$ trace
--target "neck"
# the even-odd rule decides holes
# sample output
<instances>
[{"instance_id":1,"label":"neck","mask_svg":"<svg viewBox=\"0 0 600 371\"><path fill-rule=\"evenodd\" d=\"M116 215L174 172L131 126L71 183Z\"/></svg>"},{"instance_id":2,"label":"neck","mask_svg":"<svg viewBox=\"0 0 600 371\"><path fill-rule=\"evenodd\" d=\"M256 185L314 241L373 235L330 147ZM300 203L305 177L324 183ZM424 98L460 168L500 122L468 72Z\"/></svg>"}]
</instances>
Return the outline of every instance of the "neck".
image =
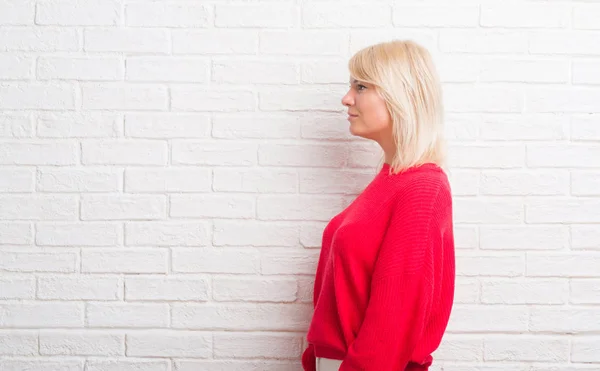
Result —
<instances>
[{"instance_id":1,"label":"neck","mask_svg":"<svg viewBox=\"0 0 600 371\"><path fill-rule=\"evenodd\" d=\"M396 154L396 147L393 142L393 140L379 140L378 143L382 149L384 153L384 159L385 163L390 164L392 163Z\"/></svg>"}]
</instances>

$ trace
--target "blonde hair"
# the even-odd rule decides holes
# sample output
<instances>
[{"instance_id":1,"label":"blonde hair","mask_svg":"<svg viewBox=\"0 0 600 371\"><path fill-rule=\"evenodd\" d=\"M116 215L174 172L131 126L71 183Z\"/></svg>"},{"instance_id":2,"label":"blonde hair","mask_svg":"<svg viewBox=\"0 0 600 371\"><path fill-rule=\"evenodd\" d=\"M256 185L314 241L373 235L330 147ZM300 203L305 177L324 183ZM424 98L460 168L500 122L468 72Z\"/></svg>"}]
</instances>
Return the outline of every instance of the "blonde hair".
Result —
<instances>
[{"instance_id":1,"label":"blonde hair","mask_svg":"<svg viewBox=\"0 0 600 371\"><path fill-rule=\"evenodd\" d=\"M430 54L425 48L413 41L394 40L369 46L358 51L350 59L348 67L352 78L375 85L378 92L385 101L392 120L394 140L396 145L396 151L389 171L396 173L411 167L433 162L444 169L446 160L446 148L443 123L443 108L441 84Z\"/></svg>"}]
</instances>

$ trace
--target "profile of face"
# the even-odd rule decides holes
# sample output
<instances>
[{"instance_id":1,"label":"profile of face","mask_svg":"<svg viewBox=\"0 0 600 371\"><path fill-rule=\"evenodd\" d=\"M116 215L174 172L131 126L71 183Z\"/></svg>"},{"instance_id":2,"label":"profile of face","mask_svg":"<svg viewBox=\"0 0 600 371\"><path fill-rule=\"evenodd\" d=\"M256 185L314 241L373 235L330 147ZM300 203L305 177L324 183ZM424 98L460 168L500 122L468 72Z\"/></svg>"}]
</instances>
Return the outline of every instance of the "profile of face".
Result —
<instances>
[{"instance_id":1,"label":"profile of face","mask_svg":"<svg viewBox=\"0 0 600 371\"><path fill-rule=\"evenodd\" d=\"M348 92L342 97L342 104L347 107L348 119L350 123L350 134L379 142L384 138L390 138L392 131L392 120L383 97L376 91L376 87L371 84L353 79L352 78Z\"/></svg>"}]
</instances>

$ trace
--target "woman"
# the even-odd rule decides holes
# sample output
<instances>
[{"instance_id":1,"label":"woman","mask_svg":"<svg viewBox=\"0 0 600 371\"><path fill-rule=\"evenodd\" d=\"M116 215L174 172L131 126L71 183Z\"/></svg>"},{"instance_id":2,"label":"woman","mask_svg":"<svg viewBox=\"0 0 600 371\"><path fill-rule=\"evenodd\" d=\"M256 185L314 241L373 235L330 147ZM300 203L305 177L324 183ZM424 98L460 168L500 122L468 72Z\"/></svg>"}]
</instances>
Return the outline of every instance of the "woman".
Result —
<instances>
[{"instance_id":1,"label":"woman","mask_svg":"<svg viewBox=\"0 0 600 371\"><path fill-rule=\"evenodd\" d=\"M454 297L455 265L451 190L444 168L443 110L440 83L429 53L416 43L408 41L393 41L370 46L356 53L349 62L351 80L350 89L341 102L347 107L351 134L377 141L383 150L384 162L378 173L352 204L331 220L324 231L314 287L314 313L307 337L309 345L301 357L304 371L382 371L427 370L432 362L432 353L439 346L448 322Z\"/></svg>"}]
</instances>

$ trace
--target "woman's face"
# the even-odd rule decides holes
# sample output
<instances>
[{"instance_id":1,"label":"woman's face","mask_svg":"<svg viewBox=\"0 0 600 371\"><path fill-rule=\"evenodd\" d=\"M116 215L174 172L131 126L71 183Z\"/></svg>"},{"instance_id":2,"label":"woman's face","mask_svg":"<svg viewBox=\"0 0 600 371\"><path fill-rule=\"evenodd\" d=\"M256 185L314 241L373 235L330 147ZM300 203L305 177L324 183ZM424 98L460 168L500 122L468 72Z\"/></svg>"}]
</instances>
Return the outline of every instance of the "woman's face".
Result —
<instances>
[{"instance_id":1,"label":"woman's face","mask_svg":"<svg viewBox=\"0 0 600 371\"><path fill-rule=\"evenodd\" d=\"M378 141L385 137L390 137L392 125L392 121L384 99L378 94L374 85L352 79L350 85L350 89L342 99L342 104L348 108L348 119L350 123L350 131L352 135L358 136Z\"/></svg>"}]
</instances>

